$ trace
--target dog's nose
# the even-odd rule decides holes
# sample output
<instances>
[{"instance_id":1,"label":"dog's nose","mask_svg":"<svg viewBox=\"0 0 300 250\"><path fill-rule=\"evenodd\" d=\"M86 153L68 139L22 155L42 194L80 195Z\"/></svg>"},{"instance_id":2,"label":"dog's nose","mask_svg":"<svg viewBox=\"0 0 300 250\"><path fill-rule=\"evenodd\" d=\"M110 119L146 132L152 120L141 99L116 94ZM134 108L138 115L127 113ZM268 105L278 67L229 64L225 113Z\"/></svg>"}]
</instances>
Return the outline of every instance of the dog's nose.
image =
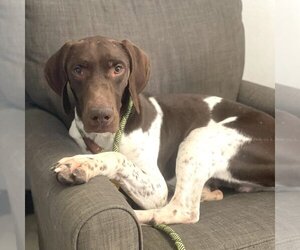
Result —
<instances>
[{"instance_id":1,"label":"dog's nose","mask_svg":"<svg viewBox=\"0 0 300 250\"><path fill-rule=\"evenodd\" d=\"M98 124L101 126L107 126L112 122L113 118L113 110L110 108L91 108L89 112L89 117L93 124Z\"/></svg>"}]
</instances>

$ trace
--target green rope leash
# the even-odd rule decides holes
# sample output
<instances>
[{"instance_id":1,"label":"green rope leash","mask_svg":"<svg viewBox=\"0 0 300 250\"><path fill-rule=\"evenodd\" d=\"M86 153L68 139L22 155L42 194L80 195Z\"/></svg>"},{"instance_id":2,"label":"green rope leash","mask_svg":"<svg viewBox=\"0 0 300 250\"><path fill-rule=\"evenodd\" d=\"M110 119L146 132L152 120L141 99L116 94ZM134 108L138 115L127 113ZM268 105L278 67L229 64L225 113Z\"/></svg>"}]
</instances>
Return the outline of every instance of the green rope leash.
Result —
<instances>
[{"instance_id":1,"label":"green rope leash","mask_svg":"<svg viewBox=\"0 0 300 250\"><path fill-rule=\"evenodd\" d=\"M113 149L111 149L115 152L119 152L119 146L125 127L126 124L130 114L133 106L133 102L131 98L129 100L128 107L126 111L126 112L121 119L120 123L119 128L115 135L113 145Z\"/></svg>"},{"instance_id":2,"label":"green rope leash","mask_svg":"<svg viewBox=\"0 0 300 250\"><path fill-rule=\"evenodd\" d=\"M125 126L132 110L133 105L133 101L130 97L128 107L126 112L121 119L119 128L115 135L114 141L113 144L113 149L111 149L115 152L119 152L119 147L122 135L123 135ZM152 227L163 232L169 236L175 243L176 248L179 250L185 250L185 247L179 235L170 227L164 224L153 224Z\"/></svg>"},{"instance_id":3,"label":"green rope leash","mask_svg":"<svg viewBox=\"0 0 300 250\"><path fill-rule=\"evenodd\" d=\"M164 224L157 224L153 225L153 227L161 231L162 231L168 235L175 243L176 248L179 250L185 250L185 247L182 241L182 240L178 234L170 227Z\"/></svg>"}]
</instances>

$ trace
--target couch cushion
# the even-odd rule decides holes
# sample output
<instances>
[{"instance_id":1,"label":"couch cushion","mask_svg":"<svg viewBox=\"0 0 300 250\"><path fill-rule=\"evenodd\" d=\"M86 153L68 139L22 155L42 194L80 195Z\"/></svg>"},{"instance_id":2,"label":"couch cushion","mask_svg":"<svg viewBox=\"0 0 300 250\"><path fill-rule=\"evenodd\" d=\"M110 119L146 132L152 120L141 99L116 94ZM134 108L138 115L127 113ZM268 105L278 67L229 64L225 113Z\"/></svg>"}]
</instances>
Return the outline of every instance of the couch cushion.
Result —
<instances>
[{"instance_id":1,"label":"couch cushion","mask_svg":"<svg viewBox=\"0 0 300 250\"><path fill-rule=\"evenodd\" d=\"M276 250L300 249L300 202L299 198L300 192L299 186L298 188L286 188L281 187L276 190Z\"/></svg>"},{"instance_id":2,"label":"couch cushion","mask_svg":"<svg viewBox=\"0 0 300 250\"><path fill-rule=\"evenodd\" d=\"M227 194L222 201L210 202L201 203L201 210L200 221L193 225L173 225L171 226L181 237L187 249L191 250L206 249L216 250L227 249L233 250L238 249L274 249L275 231L275 215L274 192L267 193L256 193L240 194L242 193ZM142 227L143 233L144 249L173 249L174 243L170 241L168 237L161 232L148 226Z\"/></svg>"},{"instance_id":3,"label":"couch cushion","mask_svg":"<svg viewBox=\"0 0 300 250\"><path fill-rule=\"evenodd\" d=\"M300 87L296 88L280 84L276 84L276 108L280 110L287 111L287 112L300 118Z\"/></svg>"},{"instance_id":4,"label":"couch cushion","mask_svg":"<svg viewBox=\"0 0 300 250\"><path fill-rule=\"evenodd\" d=\"M179 0L153 1L141 1L137 0L125 1L118 0L114 1L99 0L95 1L67 1L53 0L49 1L29 0L26 3L26 89L31 99L40 106L58 114L66 120L63 114L60 99L48 88L43 75L43 68L47 59L62 46L65 41L95 35L101 35L119 39L127 38L142 48L149 54L151 61L151 69L150 84L147 89L153 93L188 92L219 95L231 99L236 99L242 75L244 63L244 33L241 18L241 2L236 0L221 1L217 0L201 0L183 1Z\"/></svg>"},{"instance_id":5,"label":"couch cushion","mask_svg":"<svg viewBox=\"0 0 300 250\"><path fill-rule=\"evenodd\" d=\"M275 89L264 86L258 84L243 80L240 87L239 92L237 99L237 101L249 106L265 112L266 112L274 117L275 115Z\"/></svg>"},{"instance_id":6,"label":"couch cushion","mask_svg":"<svg viewBox=\"0 0 300 250\"><path fill-rule=\"evenodd\" d=\"M285 186L289 186L300 187L300 129L300 121L299 117L297 117L285 111L276 110L276 180L277 184Z\"/></svg>"}]
</instances>

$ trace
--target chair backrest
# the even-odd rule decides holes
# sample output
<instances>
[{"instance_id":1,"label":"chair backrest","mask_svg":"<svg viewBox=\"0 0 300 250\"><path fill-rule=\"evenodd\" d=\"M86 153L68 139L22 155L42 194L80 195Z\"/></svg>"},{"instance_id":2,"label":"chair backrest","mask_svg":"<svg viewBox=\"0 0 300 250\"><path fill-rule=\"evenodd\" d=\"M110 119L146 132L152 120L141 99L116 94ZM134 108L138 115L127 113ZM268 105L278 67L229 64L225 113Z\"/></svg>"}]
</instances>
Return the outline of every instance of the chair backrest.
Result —
<instances>
[{"instance_id":1,"label":"chair backrest","mask_svg":"<svg viewBox=\"0 0 300 250\"><path fill-rule=\"evenodd\" d=\"M194 0L184 1L180 0L148 1L132 0L128 1L116 0L112 1L100 0L84 0L80 1L66 0L27 0L26 5L26 91L32 102L56 114L65 121L69 120L63 113L60 100L47 85L43 73L43 67L48 58L54 53L68 40L97 35L107 36L116 39L128 39L144 50L149 55L151 62L151 69L150 82L145 91L157 94L162 94L174 92L198 93L216 95L235 100L238 92L242 77L244 65L244 31L242 21L242 5L240 0Z\"/></svg>"}]
</instances>

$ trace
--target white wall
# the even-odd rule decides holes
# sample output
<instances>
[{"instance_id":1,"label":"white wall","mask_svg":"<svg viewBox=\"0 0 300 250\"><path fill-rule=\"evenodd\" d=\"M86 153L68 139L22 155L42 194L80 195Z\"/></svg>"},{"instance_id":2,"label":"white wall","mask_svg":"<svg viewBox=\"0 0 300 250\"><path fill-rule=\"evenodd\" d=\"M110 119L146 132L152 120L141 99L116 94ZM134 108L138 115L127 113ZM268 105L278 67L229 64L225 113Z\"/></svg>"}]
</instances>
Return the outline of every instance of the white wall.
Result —
<instances>
[{"instance_id":1,"label":"white wall","mask_svg":"<svg viewBox=\"0 0 300 250\"><path fill-rule=\"evenodd\" d=\"M300 88L300 0L277 0L276 3L276 82L282 84L294 87Z\"/></svg>"},{"instance_id":2,"label":"white wall","mask_svg":"<svg viewBox=\"0 0 300 250\"><path fill-rule=\"evenodd\" d=\"M275 86L275 48L274 35L275 13L275 0L243 0L243 20L245 29L246 47L245 67L243 79L274 88ZM281 0L288 2L291 0Z\"/></svg>"}]
</instances>

